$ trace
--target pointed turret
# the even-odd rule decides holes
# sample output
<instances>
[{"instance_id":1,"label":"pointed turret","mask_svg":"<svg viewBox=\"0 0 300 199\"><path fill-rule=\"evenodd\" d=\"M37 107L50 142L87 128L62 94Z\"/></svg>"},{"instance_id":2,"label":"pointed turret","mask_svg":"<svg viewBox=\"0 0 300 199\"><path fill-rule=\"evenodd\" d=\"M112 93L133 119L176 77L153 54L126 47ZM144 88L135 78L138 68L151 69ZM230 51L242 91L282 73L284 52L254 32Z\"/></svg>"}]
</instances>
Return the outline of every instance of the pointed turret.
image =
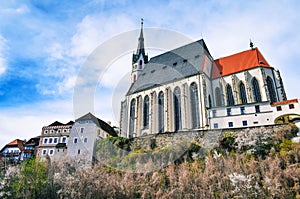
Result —
<instances>
[{"instance_id":1,"label":"pointed turret","mask_svg":"<svg viewBox=\"0 0 300 199\"><path fill-rule=\"evenodd\" d=\"M137 79L139 75L143 69L145 64L148 63L148 55L146 55L145 50L144 44L143 27L143 19L141 19L141 26L140 35L138 39L138 46L136 51L137 52L133 54L132 61L132 78L131 82L134 83Z\"/></svg>"},{"instance_id":2,"label":"pointed turret","mask_svg":"<svg viewBox=\"0 0 300 199\"><path fill-rule=\"evenodd\" d=\"M140 35L138 41L138 45L136 53L137 55L144 54L145 54L144 44L143 29L143 19L141 19L141 26Z\"/></svg>"}]
</instances>

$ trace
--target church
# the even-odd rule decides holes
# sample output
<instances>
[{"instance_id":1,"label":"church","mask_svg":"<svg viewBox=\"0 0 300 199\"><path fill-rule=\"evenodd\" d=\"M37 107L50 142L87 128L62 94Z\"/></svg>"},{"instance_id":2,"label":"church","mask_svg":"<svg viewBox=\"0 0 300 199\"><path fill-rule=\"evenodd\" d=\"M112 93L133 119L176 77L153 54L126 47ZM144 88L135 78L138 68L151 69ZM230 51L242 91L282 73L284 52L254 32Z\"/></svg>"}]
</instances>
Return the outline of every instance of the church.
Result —
<instances>
[{"instance_id":1,"label":"church","mask_svg":"<svg viewBox=\"0 0 300 199\"><path fill-rule=\"evenodd\" d=\"M120 135L126 137L136 137L149 134L184 131L239 128L287 123L299 121L300 112L298 99L287 100L283 82L279 71L274 69L267 61L258 48L254 48L250 41L250 49L222 58L214 59L210 53L203 39L185 45L156 56L149 59L145 49L142 22L137 49L132 58L131 84L125 96L125 100L121 102L120 121Z\"/></svg>"}]
</instances>

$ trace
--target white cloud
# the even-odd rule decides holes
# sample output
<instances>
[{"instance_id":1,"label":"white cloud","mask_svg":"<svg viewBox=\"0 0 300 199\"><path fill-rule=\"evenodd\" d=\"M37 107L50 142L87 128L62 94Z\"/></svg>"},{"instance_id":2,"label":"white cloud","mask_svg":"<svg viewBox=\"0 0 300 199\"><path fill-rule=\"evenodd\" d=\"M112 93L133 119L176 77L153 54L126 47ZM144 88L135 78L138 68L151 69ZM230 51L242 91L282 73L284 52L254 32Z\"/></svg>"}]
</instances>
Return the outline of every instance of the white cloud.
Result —
<instances>
[{"instance_id":1,"label":"white cloud","mask_svg":"<svg viewBox=\"0 0 300 199\"><path fill-rule=\"evenodd\" d=\"M15 108L8 108L0 110L0 124L1 122L0 131L1 138L0 141L0 147L4 146L7 143L15 139L29 139L32 137L40 135L42 127L48 125L57 120L63 123L66 123L71 120L75 121L74 120L72 112L72 100L67 100L65 101L57 101L55 102L51 101L33 104L21 107Z\"/></svg>"},{"instance_id":2,"label":"white cloud","mask_svg":"<svg viewBox=\"0 0 300 199\"><path fill-rule=\"evenodd\" d=\"M47 53L51 54L50 55L49 61L50 59L50 61L54 61L63 59L65 53L63 47L60 43L55 42L53 43L52 43L50 47L47 49Z\"/></svg>"},{"instance_id":3,"label":"white cloud","mask_svg":"<svg viewBox=\"0 0 300 199\"><path fill-rule=\"evenodd\" d=\"M134 27L134 23L125 15L108 16L102 15L89 15L84 17L82 21L77 25L77 31L72 38L72 47L70 51L70 56L74 57L87 56L100 44L106 40L121 32L132 29Z\"/></svg>"},{"instance_id":4,"label":"white cloud","mask_svg":"<svg viewBox=\"0 0 300 199\"><path fill-rule=\"evenodd\" d=\"M6 51L8 48L6 42L7 44L7 40L0 34L0 75L1 75L6 71L7 67L7 61L5 57L6 53Z\"/></svg>"},{"instance_id":5,"label":"white cloud","mask_svg":"<svg viewBox=\"0 0 300 199\"><path fill-rule=\"evenodd\" d=\"M22 5L17 6L14 8L4 8L0 9L0 15L1 13L4 14L10 14L8 15L17 14L24 14L29 12L31 10L24 4L20 4Z\"/></svg>"}]
</instances>

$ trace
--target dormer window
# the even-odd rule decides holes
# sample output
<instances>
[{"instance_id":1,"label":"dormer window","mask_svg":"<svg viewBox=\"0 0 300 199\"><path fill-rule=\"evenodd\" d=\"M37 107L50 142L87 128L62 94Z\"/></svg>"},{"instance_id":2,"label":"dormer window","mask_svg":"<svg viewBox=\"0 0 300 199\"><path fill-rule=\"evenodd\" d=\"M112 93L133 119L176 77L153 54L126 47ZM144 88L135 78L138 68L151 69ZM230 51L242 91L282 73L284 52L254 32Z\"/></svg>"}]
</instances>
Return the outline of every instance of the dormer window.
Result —
<instances>
[{"instance_id":1,"label":"dormer window","mask_svg":"<svg viewBox=\"0 0 300 199\"><path fill-rule=\"evenodd\" d=\"M187 59L185 59L184 58L183 63L187 63Z\"/></svg>"},{"instance_id":2,"label":"dormer window","mask_svg":"<svg viewBox=\"0 0 300 199\"><path fill-rule=\"evenodd\" d=\"M174 61L173 66L176 66L177 64L177 62L175 62Z\"/></svg>"}]
</instances>

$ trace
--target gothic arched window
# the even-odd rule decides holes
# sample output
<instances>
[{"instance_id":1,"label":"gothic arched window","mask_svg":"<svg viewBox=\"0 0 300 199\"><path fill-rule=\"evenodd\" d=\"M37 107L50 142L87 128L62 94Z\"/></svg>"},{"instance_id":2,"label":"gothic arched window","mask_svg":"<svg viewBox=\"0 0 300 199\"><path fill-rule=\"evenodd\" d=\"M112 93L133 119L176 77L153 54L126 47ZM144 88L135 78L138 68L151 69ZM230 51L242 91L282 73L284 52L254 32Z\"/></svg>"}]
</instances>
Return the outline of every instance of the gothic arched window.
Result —
<instances>
[{"instance_id":1,"label":"gothic arched window","mask_svg":"<svg viewBox=\"0 0 300 199\"><path fill-rule=\"evenodd\" d=\"M227 96L227 105L229 106L233 106L234 104L234 99L231 86L229 85L227 85L226 90L227 94L226 92Z\"/></svg>"},{"instance_id":2,"label":"gothic arched window","mask_svg":"<svg viewBox=\"0 0 300 199\"><path fill-rule=\"evenodd\" d=\"M134 132L134 128L135 112L135 108L136 100L134 99L131 100L130 109L130 113L129 128L129 137L132 137Z\"/></svg>"},{"instance_id":3,"label":"gothic arched window","mask_svg":"<svg viewBox=\"0 0 300 199\"><path fill-rule=\"evenodd\" d=\"M211 96L209 94L208 96L208 103L209 107L207 108L211 108L212 106Z\"/></svg>"},{"instance_id":4,"label":"gothic arched window","mask_svg":"<svg viewBox=\"0 0 300 199\"><path fill-rule=\"evenodd\" d=\"M147 94L144 98L143 114L143 124L144 128L149 128L149 97Z\"/></svg>"},{"instance_id":5,"label":"gothic arched window","mask_svg":"<svg viewBox=\"0 0 300 199\"><path fill-rule=\"evenodd\" d=\"M161 91L158 96L158 129L159 127L158 131L161 132L159 133L164 132L164 93Z\"/></svg>"},{"instance_id":6,"label":"gothic arched window","mask_svg":"<svg viewBox=\"0 0 300 199\"><path fill-rule=\"evenodd\" d=\"M175 127L175 131L180 130L182 128L181 121L181 93L179 87L176 87L174 90L174 117Z\"/></svg>"},{"instance_id":7,"label":"gothic arched window","mask_svg":"<svg viewBox=\"0 0 300 199\"><path fill-rule=\"evenodd\" d=\"M255 103L256 102L260 102L262 101L261 96L260 89L257 79L254 77L252 81L252 86L254 98Z\"/></svg>"},{"instance_id":8,"label":"gothic arched window","mask_svg":"<svg viewBox=\"0 0 300 199\"><path fill-rule=\"evenodd\" d=\"M191 109L192 123L192 127L193 129L199 127L200 125L200 120L199 107L198 90L196 83L192 83L190 87L190 97Z\"/></svg>"},{"instance_id":9,"label":"gothic arched window","mask_svg":"<svg viewBox=\"0 0 300 199\"><path fill-rule=\"evenodd\" d=\"M245 86L243 82L241 82L239 86L240 97L242 104L246 104L247 102L247 98L246 93Z\"/></svg>"},{"instance_id":10,"label":"gothic arched window","mask_svg":"<svg viewBox=\"0 0 300 199\"><path fill-rule=\"evenodd\" d=\"M142 69L142 65L143 63L141 59L139 62L139 69Z\"/></svg>"},{"instance_id":11,"label":"gothic arched window","mask_svg":"<svg viewBox=\"0 0 300 199\"><path fill-rule=\"evenodd\" d=\"M270 97L270 102L273 103L277 101L277 99L274 87L273 81L268 75L266 82L267 80L267 85Z\"/></svg>"},{"instance_id":12,"label":"gothic arched window","mask_svg":"<svg viewBox=\"0 0 300 199\"><path fill-rule=\"evenodd\" d=\"M219 87L216 87L215 90L216 106L221 106L222 105L221 96L221 92Z\"/></svg>"}]
</instances>

